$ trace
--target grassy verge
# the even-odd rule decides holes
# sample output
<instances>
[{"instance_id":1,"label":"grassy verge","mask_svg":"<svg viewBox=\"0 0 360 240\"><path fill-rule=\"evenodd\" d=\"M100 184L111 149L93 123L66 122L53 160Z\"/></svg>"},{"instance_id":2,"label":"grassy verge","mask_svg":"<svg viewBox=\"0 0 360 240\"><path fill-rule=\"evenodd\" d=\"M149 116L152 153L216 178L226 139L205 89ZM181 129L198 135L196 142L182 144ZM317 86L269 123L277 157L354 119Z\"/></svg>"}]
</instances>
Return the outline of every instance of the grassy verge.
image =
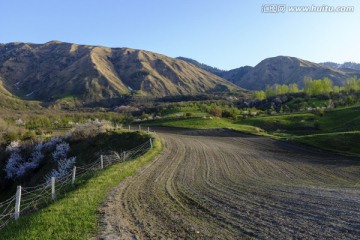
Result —
<instances>
[{"instance_id":1,"label":"grassy verge","mask_svg":"<svg viewBox=\"0 0 360 240\"><path fill-rule=\"evenodd\" d=\"M203 129L208 129L223 128L230 129L246 133L262 135L266 135L266 133L261 129L257 127L249 125L243 124L235 124L231 121L227 119L221 118L187 118L183 119L169 119L149 122L144 125L153 126L178 127L180 128Z\"/></svg>"},{"instance_id":2,"label":"grassy verge","mask_svg":"<svg viewBox=\"0 0 360 240\"><path fill-rule=\"evenodd\" d=\"M49 206L35 213L22 217L17 221L10 222L4 229L0 230L0 239L59 239L87 239L96 233L98 217L97 210L100 205L105 199L110 190L121 182L125 177L133 175L137 170L155 157L162 149L162 142L157 138L154 142L153 148L144 155L134 160L114 165L102 171L97 172L94 176L83 183L75 186L75 189L62 197Z\"/></svg>"},{"instance_id":3,"label":"grassy verge","mask_svg":"<svg viewBox=\"0 0 360 240\"><path fill-rule=\"evenodd\" d=\"M298 136L291 139L307 145L309 145L322 149L343 154L347 155L360 156L360 148L359 143L360 135L360 131L355 131L353 132L337 132L331 133L317 134L302 136Z\"/></svg>"},{"instance_id":4,"label":"grassy verge","mask_svg":"<svg viewBox=\"0 0 360 240\"><path fill-rule=\"evenodd\" d=\"M303 113L299 114L288 114L272 116L264 116L246 119L237 121L238 124L245 124L259 127L271 133L276 131L281 130L293 133L302 133L307 132L316 131L314 124L317 119L317 115L310 113Z\"/></svg>"}]
</instances>

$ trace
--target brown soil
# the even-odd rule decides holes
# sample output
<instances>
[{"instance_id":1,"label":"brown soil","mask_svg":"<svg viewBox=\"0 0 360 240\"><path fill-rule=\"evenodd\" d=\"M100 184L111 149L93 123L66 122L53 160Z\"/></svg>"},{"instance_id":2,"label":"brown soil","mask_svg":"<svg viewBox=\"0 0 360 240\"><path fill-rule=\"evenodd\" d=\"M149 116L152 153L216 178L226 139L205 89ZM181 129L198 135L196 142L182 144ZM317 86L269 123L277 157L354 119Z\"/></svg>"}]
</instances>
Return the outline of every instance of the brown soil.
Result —
<instances>
[{"instance_id":1,"label":"brown soil","mask_svg":"<svg viewBox=\"0 0 360 240\"><path fill-rule=\"evenodd\" d=\"M97 239L280 239L360 239L360 160L323 153L282 142L275 141L267 138L243 135L225 130L199 131L188 131L181 130L181 134L169 131L161 133L164 143L164 151L153 161L132 177L125 180L111 193L101 209L101 231Z\"/></svg>"}]
</instances>

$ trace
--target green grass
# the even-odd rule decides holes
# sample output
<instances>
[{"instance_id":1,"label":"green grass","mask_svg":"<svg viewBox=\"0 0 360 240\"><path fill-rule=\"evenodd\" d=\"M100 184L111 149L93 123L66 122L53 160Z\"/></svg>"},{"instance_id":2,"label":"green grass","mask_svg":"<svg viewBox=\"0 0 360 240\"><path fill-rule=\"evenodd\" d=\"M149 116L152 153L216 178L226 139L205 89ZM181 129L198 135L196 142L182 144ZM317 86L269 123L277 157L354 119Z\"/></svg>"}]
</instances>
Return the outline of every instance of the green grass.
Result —
<instances>
[{"instance_id":1,"label":"green grass","mask_svg":"<svg viewBox=\"0 0 360 240\"><path fill-rule=\"evenodd\" d=\"M27 216L20 217L18 221L11 222L4 228L0 232L0 239L75 239L87 239L95 234L98 229L97 224L99 218L97 211L100 205L106 198L110 190L116 186L126 177L134 174L137 170L155 157L162 149L161 140L157 139L154 142L154 147L143 156L131 161L114 165L102 171L97 172L92 178L81 184L77 184L75 189L62 197L49 206Z\"/></svg>"},{"instance_id":2,"label":"green grass","mask_svg":"<svg viewBox=\"0 0 360 240\"><path fill-rule=\"evenodd\" d=\"M301 113L287 114L272 116L261 116L238 121L237 124L245 124L259 127L271 133L280 130L299 135L305 135L317 133L345 132L350 131L360 131L360 106L352 106L354 107L341 108L330 111L326 111L323 116L312 113ZM318 122L318 128L314 125Z\"/></svg>"},{"instance_id":3,"label":"green grass","mask_svg":"<svg viewBox=\"0 0 360 240\"><path fill-rule=\"evenodd\" d=\"M330 111L326 111L323 116L311 112L303 113L286 114L271 116L259 116L236 121L220 118L202 118L200 117L190 118L164 119L146 123L153 126L162 126L188 128L204 129L225 128L252 134L267 136L277 139L291 139L297 142L319 148L343 154L359 155L360 143L359 139L360 125L360 106L350 106L352 107L340 108Z\"/></svg>"},{"instance_id":4,"label":"green grass","mask_svg":"<svg viewBox=\"0 0 360 240\"><path fill-rule=\"evenodd\" d=\"M70 145L71 149L69 156L76 156L76 165L80 167L93 161L101 154L107 154L108 151L126 151L136 147L139 145L148 141L149 137L145 132L133 131L129 132L125 131L109 131L107 132L98 134L93 137L82 138L79 140L67 141ZM35 186L44 181L44 177L53 169L57 166L53 161L44 161L36 171L23 178L18 179L12 183L6 184L6 181L1 181L6 178L5 171L0 171L0 202L1 201L6 199L16 191L16 185ZM0 152L0 169L5 168L6 154ZM48 154L45 158L46 159L52 158Z\"/></svg>"},{"instance_id":5,"label":"green grass","mask_svg":"<svg viewBox=\"0 0 360 240\"><path fill-rule=\"evenodd\" d=\"M263 116L239 121L238 124L246 124L259 127L265 130L270 134L282 138L289 138L295 141L318 148L343 154L360 156L360 143L359 139L360 125L360 106L353 106L351 107L341 108L330 111L326 111L323 116L312 113L288 114L273 116Z\"/></svg>"},{"instance_id":6,"label":"green grass","mask_svg":"<svg viewBox=\"0 0 360 240\"><path fill-rule=\"evenodd\" d=\"M320 129L324 132L332 132L337 131L335 132L348 131L360 131L360 106L354 106L352 107L351 107L336 109L332 111L326 112L324 116L319 118Z\"/></svg>"},{"instance_id":7,"label":"green grass","mask_svg":"<svg viewBox=\"0 0 360 240\"><path fill-rule=\"evenodd\" d=\"M360 146L359 142L360 136L360 131L355 131L353 132L339 132L331 133L317 134L304 136L294 137L293 140L302 143L326 150L336 152L343 154L348 155L360 156Z\"/></svg>"},{"instance_id":8,"label":"green grass","mask_svg":"<svg viewBox=\"0 0 360 240\"><path fill-rule=\"evenodd\" d=\"M201 129L210 129L223 128L235 130L240 131L245 133L258 134L264 134L263 130L257 127L244 124L235 124L230 120L222 118L200 118L194 117L196 118L173 119L168 119L148 122L146 125L151 126L155 126L178 127L182 128Z\"/></svg>"},{"instance_id":9,"label":"green grass","mask_svg":"<svg viewBox=\"0 0 360 240\"><path fill-rule=\"evenodd\" d=\"M314 127L314 123L317 118L316 114L308 113L302 113L300 114L292 114L272 116L263 116L241 120L236 123L241 124L245 124L249 125L256 126L265 130L271 132L279 130L283 130L293 132L305 131L303 130L309 131L316 130Z\"/></svg>"},{"instance_id":10,"label":"green grass","mask_svg":"<svg viewBox=\"0 0 360 240\"><path fill-rule=\"evenodd\" d=\"M183 106L181 107L170 109L164 112L162 115L163 118L172 118L181 117L185 115L186 113L190 113L192 117L199 117L208 116L209 114L202 111L197 107L191 106Z\"/></svg>"}]
</instances>

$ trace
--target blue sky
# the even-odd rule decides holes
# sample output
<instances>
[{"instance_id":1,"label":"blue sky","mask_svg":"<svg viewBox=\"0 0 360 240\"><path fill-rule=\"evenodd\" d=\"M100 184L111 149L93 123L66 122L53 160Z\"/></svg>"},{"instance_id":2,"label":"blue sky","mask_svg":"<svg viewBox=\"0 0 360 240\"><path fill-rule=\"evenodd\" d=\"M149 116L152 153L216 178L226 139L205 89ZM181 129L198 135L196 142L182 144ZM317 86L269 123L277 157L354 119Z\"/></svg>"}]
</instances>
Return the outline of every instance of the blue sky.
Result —
<instances>
[{"instance_id":1,"label":"blue sky","mask_svg":"<svg viewBox=\"0 0 360 240\"><path fill-rule=\"evenodd\" d=\"M343 1L319 0L305 1L281 1L256 0L252 1L230 0L100 0L0 0L0 43L17 42L27 42L42 43L54 40L84 44L114 47L128 47L152 51L174 57L180 56L189 57L210 65L223 69L230 69L246 65L254 66L265 58L281 55L293 56L316 62L329 61L341 62L350 61L360 62L360 2L347 0ZM338 6L355 6L354 13L291 13L286 11L282 13L261 13L261 6L270 3L301 6L321 5Z\"/></svg>"}]
</instances>

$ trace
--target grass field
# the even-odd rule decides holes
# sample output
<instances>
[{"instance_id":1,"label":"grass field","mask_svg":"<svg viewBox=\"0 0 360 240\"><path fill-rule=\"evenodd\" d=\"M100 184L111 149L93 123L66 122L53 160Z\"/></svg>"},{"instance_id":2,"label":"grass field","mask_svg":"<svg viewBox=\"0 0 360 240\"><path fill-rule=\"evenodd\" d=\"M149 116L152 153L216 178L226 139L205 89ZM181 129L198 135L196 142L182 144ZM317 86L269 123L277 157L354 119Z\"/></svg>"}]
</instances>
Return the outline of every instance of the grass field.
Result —
<instances>
[{"instance_id":1,"label":"grass field","mask_svg":"<svg viewBox=\"0 0 360 240\"><path fill-rule=\"evenodd\" d=\"M162 142L157 138L154 142L154 147L143 156L131 161L114 165L102 171L97 172L93 177L85 181L78 180L74 190L65 195L47 207L35 213L20 217L19 220L11 222L4 228L0 230L1 239L87 239L95 234L97 230L98 215L97 210L108 194L111 189L117 185L126 177L134 174L138 169L151 160L162 150Z\"/></svg>"},{"instance_id":2,"label":"grass field","mask_svg":"<svg viewBox=\"0 0 360 240\"><path fill-rule=\"evenodd\" d=\"M294 137L292 140L320 148L326 150L331 151L335 151L347 155L353 155L360 156L360 148L359 143L360 135L360 131L356 131L352 132L337 132L331 133L317 134L302 136Z\"/></svg>"},{"instance_id":3,"label":"grass field","mask_svg":"<svg viewBox=\"0 0 360 240\"><path fill-rule=\"evenodd\" d=\"M208 129L223 128L237 130L245 133L258 134L262 135L267 134L263 130L257 127L249 125L243 124L236 124L231 121L227 119L221 118L212 118L208 117L206 118L194 117L196 118L173 119L168 119L149 122L145 125L152 126L178 127L182 128L203 129Z\"/></svg>"},{"instance_id":4,"label":"grass field","mask_svg":"<svg viewBox=\"0 0 360 240\"><path fill-rule=\"evenodd\" d=\"M360 128L360 106L353 106L351 107L341 108L327 111L322 115L310 112L304 113L285 114L270 116L260 116L234 121L222 118L199 117L183 118L167 118L160 120L144 123L147 125L154 126L160 126L203 129L221 128L225 128L252 134L267 136L279 139L291 139L297 142L326 150L331 151L359 156L360 142L358 139ZM173 112L172 115L181 115L181 111L177 113Z\"/></svg>"}]
</instances>

